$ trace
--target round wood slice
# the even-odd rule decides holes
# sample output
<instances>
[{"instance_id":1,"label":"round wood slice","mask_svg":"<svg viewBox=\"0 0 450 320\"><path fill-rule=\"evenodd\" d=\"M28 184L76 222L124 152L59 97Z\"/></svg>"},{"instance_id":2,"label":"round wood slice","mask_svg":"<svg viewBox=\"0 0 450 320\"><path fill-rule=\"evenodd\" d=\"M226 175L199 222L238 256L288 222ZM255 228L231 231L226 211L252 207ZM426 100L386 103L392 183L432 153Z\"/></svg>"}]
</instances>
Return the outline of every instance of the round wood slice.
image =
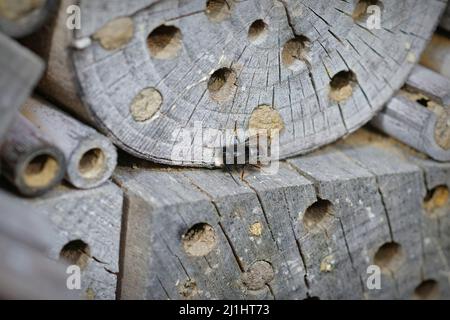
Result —
<instances>
[{"instance_id":1,"label":"round wood slice","mask_svg":"<svg viewBox=\"0 0 450 320\"><path fill-rule=\"evenodd\" d=\"M192 144L203 128L203 134L236 128L280 128L280 157L284 158L304 153L334 141L356 130L369 121L404 83L436 26L446 1L390 0L338 1L320 0L257 0L240 1L224 0L104 1L81 0L82 29L76 31L75 50L72 57L84 104L93 122L114 140L120 147L134 155L160 163L196 166L214 166L213 151L220 147L220 140L203 141L202 150L205 158L192 162L191 154L174 154L174 148ZM377 5L381 10L381 29L369 29L371 16L366 11L369 5ZM187 139L186 132L193 133Z\"/></svg>"}]
</instances>

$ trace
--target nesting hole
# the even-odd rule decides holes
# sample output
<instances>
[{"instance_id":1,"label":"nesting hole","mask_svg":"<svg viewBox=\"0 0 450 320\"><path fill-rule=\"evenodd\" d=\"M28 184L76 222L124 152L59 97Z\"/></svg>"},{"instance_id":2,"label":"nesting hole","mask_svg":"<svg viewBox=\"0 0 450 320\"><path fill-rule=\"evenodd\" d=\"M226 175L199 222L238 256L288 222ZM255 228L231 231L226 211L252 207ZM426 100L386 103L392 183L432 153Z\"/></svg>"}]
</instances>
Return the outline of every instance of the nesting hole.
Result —
<instances>
[{"instance_id":1,"label":"nesting hole","mask_svg":"<svg viewBox=\"0 0 450 320\"><path fill-rule=\"evenodd\" d=\"M434 300L438 299L440 295L440 291L438 282L434 280L430 279L431 280L426 280L422 282L419 286L417 286L414 292L414 298L420 300Z\"/></svg>"},{"instance_id":2,"label":"nesting hole","mask_svg":"<svg viewBox=\"0 0 450 320\"><path fill-rule=\"evenodd\" d=\"M233 96L236 89L236 82L237 78L236 74L232 69L224 67L217 70L211 75L209 80L207 86L211 99L212 99L218 102L223 102L229 100Z\"/></svg>"},{"instance_id":3,"label":"nesting hole","mask_svg":"<svg viewBox=\"0 0 450 320\"><path fill-rule=\"evenodd\" d=\"M176 57L179 53L182 47L182 35L180 29L174 26L161 25L152 31L148 36L147 43L151 56L157 59L172 59Z\"/></svg>"},{"instance_id":4,"label":"nesting hole","mask_svg":"<svg viewBox=\"0 0 450 320\"><path fill-rule=\"evenodd\" d=\"M81 270L85 269L88 265L91 254L89 245L83 241L79 239L68 242L63 248L60 253L60 259L64 260L70 264L79 266Z\"/></svg>"},{"instance_id":5,"label":"nesting hole","mask_svg":"<svg viewBox=\"0 0 450 320\"><path fill-rule=\"evenodd\" d=\"M57 160L53 157L44 153L43 155L39 155L30 160L26 166L23 176L24 183L29 187L36 188L41 188L46 187L54 181L58 175L60 170L60 166Z\"/></svg>"},{"instance_id":6,"label":"nesting hole","mask_svg":"<svg viewBox=\"0 0 450 320\"><path fill-rule=\"evenodd\" d=\"M292 69L298 69L305 65L310 68L309 56L310 52L310 46L311 42L306 36L300 35L286 42L282 50L282 62L285 67Z\"/></svg>"},{"instance_id":7,"label":"nesting hole","mask_svg":"<svg viewBox=\"0 0 450 320\"><path fill-rule=\"evenodd\" d=\"M447 186L442 185L434 188L428 191L424 199L424 207L427 214L431 215L435 215L439 213L440 209L445 208L448 204L450 199L450 195L449 190Z\"/></svg>"},{"instance_id":8,"label":"nesting hole","mask_svg":"<svg viewBox=\"0 0 450 320\"><path fill-rule=\"evenodd\" d=\"M374 257L374 264L380 267L381 271L385 273L389 273L393 272L399 268L403 261L404 256L403 251L400 245L394 242L386 243L379 248Z\"/></svg>"},{"instance_id":9,"label":"nesting hole","mask_svg":"<svg viewBox=\"0 0 450 320\"><path fill-rule=\"evenodd\" d=\"M182 240L184 249L188 255L196 257L200 257L205 256L211 252L215 248L217 244L217 239L215 231L213 227L208 224L204 223L200 223L193 226L182 236Z\"/></svg>"},{"instance_id":10,"label":"nesting hole","mask_svg":"<svg viewBox=\"0 0 450 320\"><path fill-rule=\"evenodd\" d=\"M208 0L206 3L206 8L205 13L209 20L213 22L220 22L230 17L231 15L232 8L232 4L233 0Z\"/></svg>"},{"instance_id":11,"label":"nesting hole","mask_svg":"<svg viewBox=\"0 0 450 320\"><path fill-rule=\"evenodd\" d=\"M381 10L383 9L383 5L381 1L377 0L359 0L355 7L354 12L353 10L352 16L354 20L363 20L367 18L368 14L367 10L370 6L374 5L378 6Z\"/></svg>"},{"instance_id":12,"label":"nesting hole","mask_svg":"<svg viewBox=\"0 0 450 320\"><path fill-rule=\"evenodd\" d=\"M262 20L260 19L255 21L251 24L249 28L248 35L249 41L255 44L259 44L263 42L267 38L268 30L268 25Z\"/></svg>"},{"instance_id":13,"label":"nesting hole","mask_svg":"<svg viewBox=\"0 0 450 320\"><path fill-rule=\"evenodd\" d=\"M428 105L430 101L430 100L424 97L422 97L418 99L417 98L416 102L425 107L428 107Z\"/></svg>"},{"instance_id":14,"label":"nesting hole","mask_svg":"<svg viewBox=\"0 0 450 320\"><path fill-rule=\"evenodd\" d=\"M89 150L83 154L79 162L79 172L82 177L87 179L91 179L96 178L103 173L105 164L105 160L106 158L104 153L102 149L98 148L94 148Z\"/></svg>"},{"instance_id":15,"label":"nesting hole","mask_svg":"<svg viewBox=\"0 0 450 320\"><path fill-rule=\"evenodd\" d=\"M266 285L272 281L274 277L274 272L273 268L271 264L265 261L257 261L252 264L249 268L242 276L242 281L245 286L250 290L259 290L263 289Z\"/></svg>"},{"instance_id":16,"label":"nesting hole","mask_svg":"<svg viewBox=\"0 0 450 320\"><path fill-rule=\"evenodd\" d=\"M332 78L330 82L330 93L329 95L331 100L338 102L342 102L350 98L353 92L353 89L357 82L356 75L350 70L348 71L341 71L336 74Z\"/></svg>"},{"instance_id":17,"label":"nesting hole","mask_svg":"<svg viewBox=\"0 0 450 320\"><path fill-rule=\"evenodd\" d=\"M306 209L303 219L304 226L308 229L315 229L326 221L327 217L332 216L334 212L334 208L332 203L327 200L318 199L316 202Z\"/></svg>"}]
</instances>

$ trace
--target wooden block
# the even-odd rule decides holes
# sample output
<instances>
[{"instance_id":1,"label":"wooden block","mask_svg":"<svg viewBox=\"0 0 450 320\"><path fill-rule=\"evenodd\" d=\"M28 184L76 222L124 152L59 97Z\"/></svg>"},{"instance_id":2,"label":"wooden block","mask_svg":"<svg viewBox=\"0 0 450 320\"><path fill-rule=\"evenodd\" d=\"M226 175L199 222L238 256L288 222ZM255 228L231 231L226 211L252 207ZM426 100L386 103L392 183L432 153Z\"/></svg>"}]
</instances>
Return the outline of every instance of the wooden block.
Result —
<instances>
[{"instance_id":1,"label":"wooden block","mask_svg":"<svg viewBox=\"0 0 450 320\"><path fill-rule=\"evenodd\" d=\"M66 283L67 279L66 268L64 264L48 259L46 255L56 236L42 212L23 203L17 203L11 200L10 195L0 189L0 253L1 257L0 262L0 298L5 299L70 299L75 297L67 288Z\"/></svg>"},{"instance_id":2,"label":"wooden block","mask_svg":"<svg viewBox=\"0 0 450 320\"><path fill-rule=\"evenodd\" d=\"M392 283L394 298L406 299L411 298L415 287L420 282L422 257L423 252L421 234L422 200L425 194L422 171L416 166L383 149L377 148L363 142L359 144L356 136L339 145L338 149L345 153L376 176L379 193L384 207L385 223L388 227L389 235L385 243L379 246L373 257L374 262L378 261L384 276L383 283Z\"/></svg>"},{"instance_id":3,"label":"wooden block","mask_svg":"<svg viewBox=\"0 0 450 320\"><path fill-rule=\"evenodd\" d=\"M45 22L54 10L58 2L57 0L27 0L23 1L9 0L3 0L0 7L0 32L12 37L17 38L23 37L31 34L37 31Z\"/></svg>"},{"instance_id":4,"label":"wooden block","mask_svg":"<svg viewBox=\"0 0 450 320\"><path fill-rule=\"evenodd\" d=\"M82 270L80 298L85 299L116 299L117 278L119 269L119 252L123 197L122 192L114 183L109 182L98 188L89 190L76 190L62 186L42 198L26 201L30 205L41 210L50 222L57 235L52 242L48 256L56 260L63 258L67 263L78 265ZM25 201L21 199L10 196L10 201Z\"/></svg>"},{"instance_id":5,"label":"wooden block","mask_svg":"<svg viewBox=\"0 0 450 320\"><path fill-rule=\"evenodd\" d=\"M226 129L255 127L266 129L281 129L280 158L297 155L331 142L357 129L373 117L404 82L437 24L446 3L436 0L411 4L408 0L383 2L382 29L368 30L365 9L353 2L340 2L335 8L325 5L326 1L235 1L231 2L195 0L179 4L174 0L153 2L136 0L126 7L119 1L93 3L82 0L80 4L82 15L82 28L72 33L63 27L67 19L66 7L74 1L63 1L54 30L49 30L43 56L49 60L49 69L42 90L84 119L93 123L123 149L136 156L161 163L191 166L213 167L217 164L212 157L191 159L191 153L173 155L178 146L194 130L197 122L204 128L224 133ZM222 146L220 139L198 145L201 152L209 153Z\"/></svg>"},{"instance_id":6,"label":"wooden block","mask_svg":"<svg viewBox=\"0 0 450 320\"><path fill-rule=\"evenodd\" d=\"M388 184L399 190L388 189L389 200L399 199L395 202L405 211L398 219L408 232L403 234L420 239L421 244L411 250L420 249L421 261L415 262L420 271L419 282L413 281L407 286L411 288L411 297L417 299L447 299L450 286L448 278L449 260L448 250L450 240L446 234L450 211L450 204L448 196L448 191L450 172L450 166L446 163L440 163L426 158L392 139L387 139L371 131L361 131L359 137L352 138L344 147L347 153L355 153L363 144L372 150L372 160L365 162L372 168L377 167L374 162L382 162L379 154L388 154L419 169L419 173L423 178L416 177L415 180L423 180L422 191L415 188L410 188L411 184L403 183L403 188L398 188L399 184L392 180L392 174ZM376 170L399 171L394 167L400 162L393 160L383 169L379 168ZM404 194L405 188L408 193L416 195L407 200ZM410 178L414 174L410 172ZM420 227L419 232L416 227Z\"/></svg>"},{"instance_id":7,"label":"wooden block","mask_svg":"<svg viewBox=\"0 0 450 320\"><path fill-rule=\"evenodd\" d=\"M0 46L1 50L0 61L0 111L1 115L0 120L0 142L3 140L4 136L10 125L12 120L16 115L19 109L28 97L43 72L44 67L42 61L36 56L7 37L0 33Z\"/></svg>"},{"instance_id":8,"label":"wooden block","mask_svg":"<svg viewBox=\"0 0 450 320\"><path fill-rule=\"evenodd\" d=\"M432 158L439 161L450 161L450 80L433 71L418 65L414 70L406 84L406 88L391 100L380 114L372 120L371 124L383 132L399 140L417 150L423 152Z\"/></svg>"},{"instance_id":9,"label":"wooden block","mask_svg":"<svg viewBox=\"0 0 450 320\"><path fill-rule=\"evenodd\" d=\"M423 169L404 155L397 145L393 151L381 148L378 143L357 137L306 156L294 158L281 163L278 173L268 176L264 169L247 168L242 181L239 171L180 169L166 169L135 160L131 167L119 166L114 178L126 193L123 277L121 279L121 299L200 299L209 298L302 299L309 298L332 299L407 299L415 297L417 286L427 279L434 279L442 289L440 297L448 297L444 276L449 269L433 248L424 247L423 201L426 193ZM367 283L372 265L379 266L381 273L381 290L369 289ZM428 236L435 244L439 237L436 229L428 229ZM450 172L439 173L448 180ZM433 266L433 260L441 262Z\"/></svg>"}]
</instances>

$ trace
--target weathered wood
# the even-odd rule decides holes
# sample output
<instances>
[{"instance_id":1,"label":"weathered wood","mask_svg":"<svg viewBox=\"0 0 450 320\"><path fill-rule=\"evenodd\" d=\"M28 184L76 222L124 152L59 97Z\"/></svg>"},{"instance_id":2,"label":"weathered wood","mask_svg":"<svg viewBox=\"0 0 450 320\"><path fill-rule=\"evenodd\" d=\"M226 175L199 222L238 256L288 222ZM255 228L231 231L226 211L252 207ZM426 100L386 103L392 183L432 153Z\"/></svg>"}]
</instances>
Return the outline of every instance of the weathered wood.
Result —
<instances>
[{"instance_id":1,"label":"weathered wood","mask_svg":"<svg viewBox=\"0 0 450 320\"><path fill-rule=\"evenodd\" d=\"M66 163L64 155L57 147L53 145L45 135L27 119L21 115L18 115L7 134L5 140L0 149L1 163L3 168L2 173L17 189L23 195L32 197L41 195L49 191L62 181L66 167Z\"/></svg>"},{"instance_id":2,"label":"weathered wood","mask_svg":"<svg viewBox=\"0 0 450 320\"><path fill-rule=\"evenodd\" d=\"M372 120L371 124L385 133L426 154L432 158L441 161L450 161L450 80L428 69L421 66L417 66L406 83L405 91L401 92L390 101L379 115Z\"/></svg>"},{"instance_id":3,"label":"weathered wood","mask_svg":"<svg viewBox=\"0 0 450 320\"><path fill-rule=\"evenodd\" d=\"M11 0L2 0L0 4L0 31L9 36L17 38L23 37L31 34L35 32L44 24L47 19L53 12L58 1L56 0L27 0L23 1Z\"/></svg>"},{"instance_id":4,"label":"weathered wood","mask_svg":"<svg viewBox=\"0 0 450 320\"><path fill-rule=\"evenodd\" d=\"M450 32L450 5L447 5L447 7L442 18L441 17L440 27L445 30L449 32Z\"/></svg>"},{"instance_id":5,"label":"weathered wood","mask_svg":"<svg viewBox=\"0 0 450 320\"><path fill-rule=\"evenodd\" d=\"M3 141L4 135L8 129L11 122L18 112L18 110L28 97L43 71L44 66L41 60L33 54L10 39L0 33L0 111L1 115L0 120L0 143Z\"/></svg>"},{"instance_id":6,"label":"weathered wood","mask_svg":"<svg viewBox=\"0 0 450 320\"><path fill-rule=\"evenodd\" d=\"M46 94L53 96L81 117L87 118L125 150L139 157L163 163L196 166L215 166L214 158L192 159L191 152L175 155L173 151L181 144L191 151L192 134L198 121L204 129L212 129L221 133L236 126L247 129L252 123L259 127L282 129L280 151L282 158L309 151L354 131L369 120L404 82L434 29L446 3L441 1L383 0L381 29L369 30L366 24L367 16L360 12L361 6L354 2L337 2L334 6L324 5L325 1L210 1L206 8L203 0L185 2L173 0L157 1L134 0L129 7L118 1L81 1L82 27L73 34L62 26L67 17L65 9L70 2L63 2L55 27L48 34L44 56L50 60L46 83L41 88ZM204 140L199 150L207 155L221 146L221 139ZM252 121L252 114L267 110L264 122Z\"/></svg>"},{"instance_id":7,"label":"weathered wood","mask_svg":"<svg viewBox=\"0 0 450 320\"><path fill-rule=\"evenodd\" d=\"M400 200L404 197L400 188L397 193L401 207L409 206L411 211L417 211L421 201L421 214L416 216L413 220L413 230L417 230L417 226L421 227L420 233L409 232L409 236L415 237L420 236L421 241L422 259L420 266L420 276L422 284L431 282L433 290L429 290L421 293L419 289L420 283L416 283L416 288L412 298L428 299L447 298L450 293L450 284L447 271L449 267L449 249L450 240L446 234L448 227L450 209L449 192L448 194L450 168L448 163L440 163L424 158L419 154L392 139L388 139L370 131L361 131L358 139L350 139L346 148L352 145L358 150L360 145L370 146L373 152L375 148L395 155L399 158L419 168L423 177L424 183L422 188L426 193L419 194L411 200L406 201ZM403 191L408 193L415 192L414 189L405 184ZM407 221L411 215L406 209L401 219ZM371 164L379 159L378 154L372 153L372 158ZM388 194L393 194L391 189Z\"/></svg>"},{"instance_id":8,"label":"weathered wood","mask_svg":"<svg viewBox=\"0 0 450 320\"><path fill-rule=\"evenodd\" d=\"M0 253L1 257L0 262L0 298L5 299L69 299L74 297L66 286L65 266L46 257L47 252L54 239L55 234L41 212L22 203L13 203L5 192L0 189Z\"/></svg>"},{"instance_id":9,"label":"weathered wood","mask_svg":"<svg viewBox=\"0 0 450 320\"><path fill-rule=\"evenodd\" d=\"M425 66L449 78L450 78L450 39L444 35L435 34L424 52L421 58L420 63Z\"/></svg>"},{"instance_id":10,"label":"weathered wood","mask_svg":"<svg viewBox=\"0 0 450 320\"><path fill-rule=\"evenodd\" d=\"M306 156L294 158L281 163L278 172L269 175L265 169L247 168L242 181L239 171L192 169L166 169L135 160L128 166L119 166L114 179L125 191L123 270L121 280L121 299L200 299L211 298L300 299L317 297L321 299L397 299L424 298L416 288L424 281L431 279L438 282L441 298L448 298L449 281L446 275L449 270L446 258L432 245L439 242L443 249L448 245L447 238L424 220L424 200L426 196L426 176L423 169L414 160L404 156L400 147L384 148L382 142L389 140L381 137L379 142L365 137L364 132L356 134L344 142ZM368 284L372 264L381 268L381 290L369 289ZM438 171L439 179L435 184L442 184L450 178L450 171ZM448 216L448 203L443 212ZM442 165L429 160L435 166Z\"/></svg>"},{"instance_id":11,"label":"weathered wood","mask_svg":"<svg viewBox=\"0 0 450 320\"><path fill-rule=\"evenodd\" d=\"M51 137L53 142L64 154L67 162L66 179L74 186L78 188L85 189L93 188L99 186L109 179L117 164L117 152L111 141L93 129L87 126L68 115L58 110L45 101L33 98L28 100L24 105L21 112L24 116L49 137Z\"/></svg>"},{"instance_id":12,"label":"weathered wood","mask_svg":"<svg viewBox=\"0 0 450 320\"><path fill-rule=\"evenodd\" d=\"M119 252L123 199L123 192L111 182L107 182L100 187L88 190L76 190L65 186L61 186L43 197L25 201L9 193L7 201L14 203L22 201L41 211L50 224L55 233L48 251L48 256L55 260L61 260L69 264L78 265L81 270L81 290L75 290L81 299L89 299L110 300L116 298L117 277L119 270Z\"/></svg>"}]
</instances>

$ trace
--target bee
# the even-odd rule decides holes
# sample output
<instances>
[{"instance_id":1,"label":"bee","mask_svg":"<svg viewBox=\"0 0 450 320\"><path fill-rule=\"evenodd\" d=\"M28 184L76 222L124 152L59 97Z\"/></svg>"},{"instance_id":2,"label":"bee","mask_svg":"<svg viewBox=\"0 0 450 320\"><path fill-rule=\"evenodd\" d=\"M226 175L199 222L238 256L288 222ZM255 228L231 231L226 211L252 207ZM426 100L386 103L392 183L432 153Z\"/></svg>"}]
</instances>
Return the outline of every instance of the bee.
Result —
<instances>
[{"instance_id":1,"label":"bee","mask_svg":"<svg viewBox=\"0 0 450 320\"><path fill-rule=\"evenodd\" d=\"M237 182L231 173L233 169L241 169L240 178L242 180L244 179L245 169L248 167L253 167L259 169L261 168L261 152L259 142L259 135L246 137L243 143L239 139L236 122L235 123L232 145L224 145L219 153L219 157L216 162L216 165L225 169L237 184Z\"/></svg>"}]
</instances>

